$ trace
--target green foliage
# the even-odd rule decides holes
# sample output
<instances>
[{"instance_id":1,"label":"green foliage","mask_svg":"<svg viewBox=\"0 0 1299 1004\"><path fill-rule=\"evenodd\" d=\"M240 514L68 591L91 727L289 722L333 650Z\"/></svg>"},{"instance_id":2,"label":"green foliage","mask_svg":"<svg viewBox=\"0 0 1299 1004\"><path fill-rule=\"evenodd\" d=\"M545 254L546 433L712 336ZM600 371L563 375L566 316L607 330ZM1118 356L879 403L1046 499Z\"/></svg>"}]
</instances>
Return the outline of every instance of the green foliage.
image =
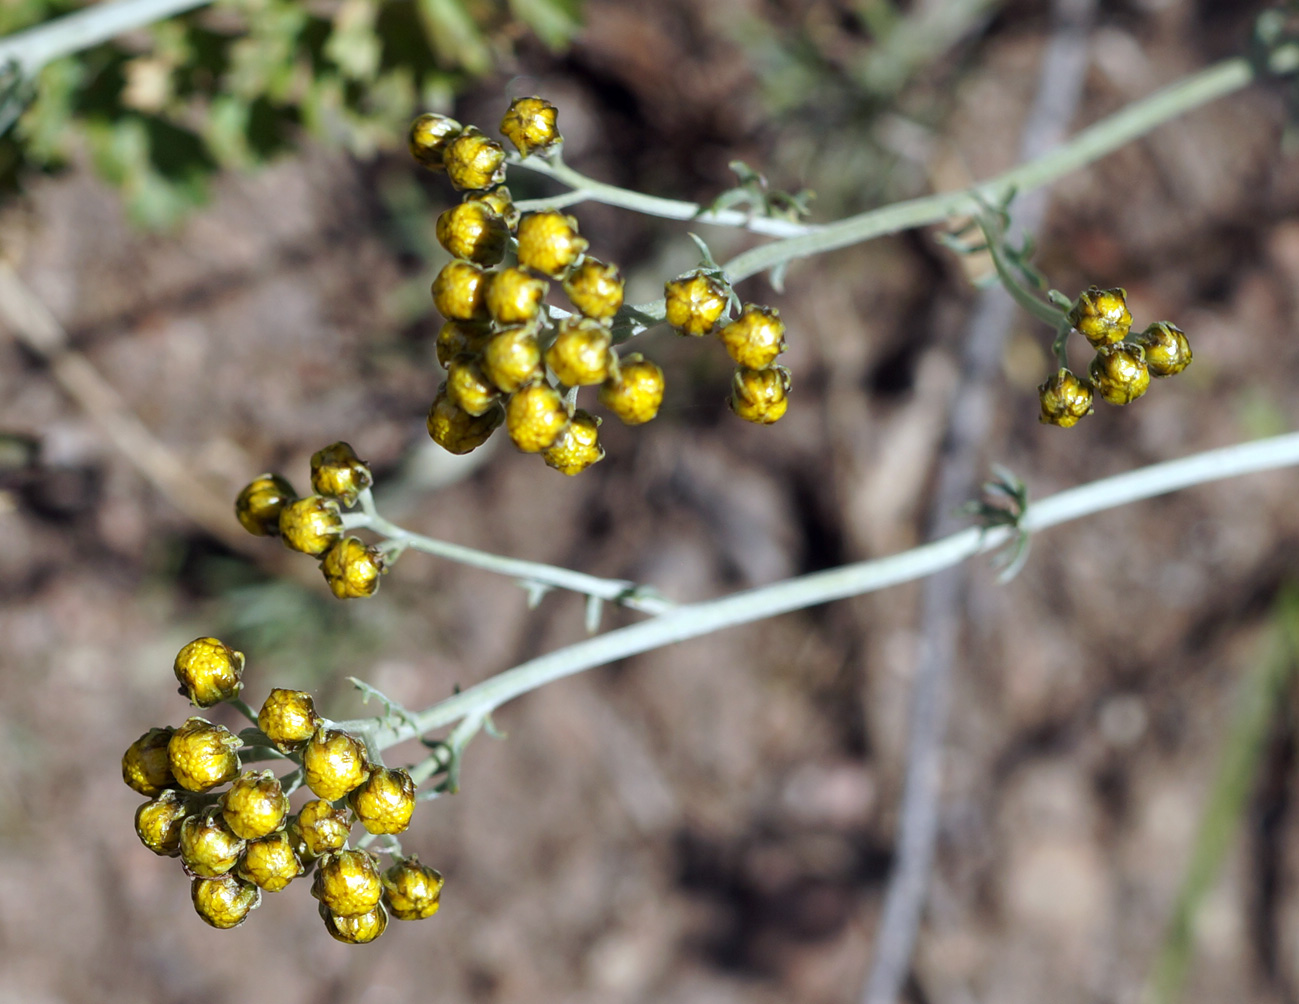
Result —
<instances>
[{"instance_id":1,"label":"green foliage","mask_svg":"<svg viewBox=\"0 0 1299 1004\"><path fill-rule=\"evenodd\" d=\"M399 145L411 118L426 107L443 108L471 79L489 72L529 30L551 49L565 46L578 28L577 0L342 0L309 6L294 0L225 0L44 67L34 82L0 77L0 130L17 120L0 141L0 186L13 191L32 172L56 169L77 155L88 154L97 171L121 191L133 221L152 228L170 227L206 198L210 176L219 169L251 169L290 147L303 128L318 139L364 158ZM11 0L0 6L0 34L33 26L76 8L64 0Z\"/></svg>"}]
</instances>

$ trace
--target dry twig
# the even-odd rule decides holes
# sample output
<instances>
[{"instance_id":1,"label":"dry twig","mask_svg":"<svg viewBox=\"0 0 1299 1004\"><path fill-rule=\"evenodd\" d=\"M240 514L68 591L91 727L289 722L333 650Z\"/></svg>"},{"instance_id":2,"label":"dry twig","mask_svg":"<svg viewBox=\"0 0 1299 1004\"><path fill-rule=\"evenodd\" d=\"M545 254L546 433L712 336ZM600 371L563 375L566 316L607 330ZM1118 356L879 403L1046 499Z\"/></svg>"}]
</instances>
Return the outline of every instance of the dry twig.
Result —
<instances>
[{"instance_id":1,"label":"dry twig","mask_svg":"<svg viewBox=\"0 0 1299 1004\"><path fill-rule=\"evenodd\" d=\"M242 532L233 517L228 487L208 484L141 422L115 389L103 377L85 355L70 347L67 332L8 262L0 261L0 320L23 346L43 360L60 386L89 415L123 456L184 514L207 533L238 552L248 552L252 539Z\"/></svg>"},{"instance_id":2,"label":"dry twig","mask_svg":"<svg viewBox=\"0 0 1299 1004\"><path fill-rule=\"evenodd\" d=\"M906 769L895 856L876 936L874 957L862 996L863 1004L895 1004L909 969L932 866L938 827L942 747L948 719L950 679L967 580L964 565L957 565L925 580L920 630L922 641L911 701ZM967 331L961 371L964 378L952 403L929 527L931 539L952 532L958 507L976 492L981 449L988 433L1005 334L1012 324L1016 307L999 285L981 295ZM1056 29L1044 55L1038 94L1022 131L1020 161L1032 160L1060 142L1078 104L1087 65L1087 38L1095 0L1057 0L1053 5ZM1046 190L1037 189L1014 203L1014 232L1031 233L1038 229L1046 211Z\"/></svg>"}]
</instances>

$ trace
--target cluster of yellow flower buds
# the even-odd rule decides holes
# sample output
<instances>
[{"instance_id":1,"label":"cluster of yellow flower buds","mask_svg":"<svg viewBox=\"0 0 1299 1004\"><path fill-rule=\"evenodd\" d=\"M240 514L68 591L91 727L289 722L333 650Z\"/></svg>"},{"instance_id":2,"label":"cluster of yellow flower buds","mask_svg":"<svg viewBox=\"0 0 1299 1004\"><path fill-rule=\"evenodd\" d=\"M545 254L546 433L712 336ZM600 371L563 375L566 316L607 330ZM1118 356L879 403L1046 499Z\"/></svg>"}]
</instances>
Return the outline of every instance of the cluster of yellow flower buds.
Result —
<instances>
[{"instance_id":1,"label":"cluster of yellow flower buds","mask_svg":"<svg viewBox=\"0 0 1299 1004\"><path fill-rule=\"evenodd\" d=\"M153 727L130 746L121 759L125 784L148 799L135 813L135 829L143 844L159 856L177 857L192 880L191 897L199 917L219 930L237 927L261 902L262 892L277 892L315 868L311 889L328 932L343 943L367 943L383 933L390 915L405 921L431 917L439 908L442 877L413 857L394 855L394 863L382 872L372 851L347 845L351 829L358 821L369 834L397 834L408 828L416 802L415 785L407 771L376 765L361 740L319 718L309 693L277 688L271 691L257 717L257 730L239 737L223 726L194 715L178 727ZM216 638L198 638L180 650L173 667L184 693L201 709L239 698L245 657ZM270 770L242 770L241 756L269 755L294 768L280 778ZM302 785L316 796L293 812L289 797Z\"/></svg>"},{"instance_id":2,"label":"cluster of yellow flower buds","mask_svg":"<svg viewBox=\"0 0 1299 1004\"><path fill-rule=\"evenodd\" d=\"M655 418L663 397L663 370L638 354L620 358L613 348L612 321L623 304L623 280L617 266L592 257L573 217L554 211L518 214L503 181L506 156L503 146L444 116L426 114L417 119L410 132L410 147L418 163L446 173L454 187L467 191L464 201L438 216L436 238L454 258L441 270L431 286L434 304L446 320L436 339L437 358L448 374L433 400L426 424L431 438L451 453L464 454L480 446L502 423L520 451L539 454L550 467L573 476L604 458L598 431L601 420L575 404L577 388L599 385L599 401L626 424L640 424ZM552 153L562 144L555 107L537 96L513 101L499 128L523 156ZM553 281L559 283L576 312L553 323L545 302ZM512 249L514 264L502 264Z\"/></svg>"},{"instance_id":3,"label":"cluster of yellow flower buds","mask_svg":"<svg viewBox=\"0 0 1299 1004\"><path fill-rule=\"evenodd\" d=\"M777 356L785 350L785 327L776 308L745 303L737 318L719 327L730 301L728 291L717 277L705 270L696 270L665 283L665 308L667 322L684 335L699 337L715 331L737 367L733 378L730 407L738 417L759 424L771 424L780 419L787 411L790 376L788 369L775 363Z\"/></svg>"},{"instance_id":4,"label":"cluster of yellow flower buds","mask_svg":"<svg viewBox=\"0 0 1299 1004\"><path fill-rule=\"evenodd\" d=\"M1192 362L1192 352L1186 334L1171 322L1155 322L1137 335L1130 334L1132 318L1127 306L1125 289L1102 289L1092 286L1078 297L1066 316L1072 328L1084 336L1096 351L1086 377L1080 377L1063 366L1039 387L1042 423L1068 428L1093 411L1094 393L1112 405L1125 405L1146 393L1152 377L1169 377L1181 372Z\"/></svg>"},{"instance_id":5,"label":"cluster of yellow flower buds","mask_svg":"<svg viewBox=\"0 0 1299 1004\"><path fill-rule=\"evenodd\" d=\"M343 600L374 595L386 566L382 552L354 536L345 536L341 509L355 506L361 493L373 484L371 472L349 444L339 441L315 453L310 460L313 494L299 498L289 482L278 474L266 473L257 477L240 492L234 507L240 525L256 536L279 536L288 548L319 558L321 571L335 596Z\"/></svg>"}]
</instances>

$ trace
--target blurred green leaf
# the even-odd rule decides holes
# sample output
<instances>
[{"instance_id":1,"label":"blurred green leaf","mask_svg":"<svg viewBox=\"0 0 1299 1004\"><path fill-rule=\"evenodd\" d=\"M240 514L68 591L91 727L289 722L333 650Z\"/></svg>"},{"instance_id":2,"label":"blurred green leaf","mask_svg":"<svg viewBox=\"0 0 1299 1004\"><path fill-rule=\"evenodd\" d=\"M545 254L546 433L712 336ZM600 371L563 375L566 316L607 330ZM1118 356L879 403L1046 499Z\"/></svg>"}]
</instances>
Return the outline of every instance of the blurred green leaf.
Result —
<instances>
[{"instance_id":1,"label":"blurred green leaf","mask_svg":"<svg viewBox=\"0 0 1299 1004\"><path fill-rule=\"evenodd\" d=\"M0 5L0 34L7 34L24 29L73 11L81 5L70 0L61 0L57 3L50 0L5 0Z\"/></svg>"},{"instance_id":2,"label":"blurred green leaf","mask_svg":"<svg viewBox=\"0 0 1299 1004\"><path fill-rule=\"evenodd\" d=\"M427 39L434 52L443 60L453 65L458 65L475 75L487 74L492 65L491 53L482 33L459 0L418 0L418 8L423 21Z\"/></svg>"},{"instance_id":3,"label":"blurred green leaf","mask_svg":"<svg viewBox=\"0 0 1299 1004\"><path fill-rule=\"evenodd\" d=\"M115 124L101 121L88 123L86 130L86 136L93 161L98 172L111 183L122 187L136 173L147 158L147 137L142 123L134 119Z\"/></svg>"},{"instance_id":4,"label":"blurred green leaf","mask_svg":"<svg viewBox=\"0 0 1299 1004\"><path fill-rule=\"evenodd\" d=\"M266 0L264 7L251 21L249 34L234 42L231 49L231 64L226 83L230 91L249 100L265 95L277 103L290 97L290 87L295 70L295 52L298 37L308 20L308 11L296 4L287 4L277 0Z\"/></svg>"},{"instance_id":5,"label":"blurred green leaf","mask_svg":"<svg viewBox=\"0 0 1299 1004\"><path fill-rule=\"evenodd\" d=\"M323 52L346 77L360 81L373 80L380 64L382 45L375 31L377 9L370 0L344 0L333 18L333 28Z\"/></svg>"},{"instance_id":6,"label":"blurred green leaf","mask_svg":"<svg viewBox=\"0 0 1299 1004\"><path fill-rule=\"evenodd\" d=\"M510 0L510 9L516 18L529 26L542 42L552 51L561 50L568 46L581 27L579 4L564 0Z\"/></svg>"},{"instance_id":7,"label":"blurred green leaf","mask_svg":"<svg viewBox=\"0 0 1299 1004\"><path fill-rule=\"evenodd\" d=\"M254 161L247 137L250 117L250 107L245 101L232 95L222 95L214 99L204 120L204 135L208 148L222 167L238 169L247 167Z\"/></svg>"},{"instance_id":8,"label":"blurred green leaf","mask_svg":"<svg viewBox=\"0 0 1299 1004\"><path fill-rule=\"evenodd\" d=\"M76 92L83 79L83 66L72 60L56 60L45 67L39 75L36 97L21 118L17 127L19 135L31 153L40 160L47 162L65 159L67 152L66 127L72 115Z\"/></svg>"},{"instance_id":9,"label":"blurred green leaf","mask_svg":"<svg viewBox=\"0 0 1299 1004\"><path fill-rule=\"evenodd\" d=\"M156 24L120 42L99 46L47 66L33 86L0 77L0 116L22 113L16 127L0 137L0 185L18 186L27 173L60 165L84 147L97 171L120 189L134 219L152 226L171 226L206 197L208 177L217 169L249 169L290 148L304 126L319 139L363 157L400 145L411 117L427 108L446 108L470 78L485 73L518 37L517 26L525 23L551 48L566 44L578 28L580 0L517 0L470 3L466 0L338 0L313 6L294 0L218 0L211 7ZM0 33L28 27L82 6L78 0L0 0Z\"/></svg>"}]
</instances>

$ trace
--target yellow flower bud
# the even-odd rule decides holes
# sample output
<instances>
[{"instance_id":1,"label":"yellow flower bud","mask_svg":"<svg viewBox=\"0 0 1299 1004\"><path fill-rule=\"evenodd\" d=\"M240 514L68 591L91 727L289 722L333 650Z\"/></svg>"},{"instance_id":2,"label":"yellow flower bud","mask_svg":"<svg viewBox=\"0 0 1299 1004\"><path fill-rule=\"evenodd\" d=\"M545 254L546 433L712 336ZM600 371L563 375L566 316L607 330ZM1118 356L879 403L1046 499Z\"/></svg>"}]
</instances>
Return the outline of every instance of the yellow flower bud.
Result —
<instances>
[{"instance_id":1,"label":"yellow flower bud","mask_svg":"<svg viewBox=\"0 0 1299 1004\"><path fill-rule=\"evenodd\" d=\"M288 753L309 740L321 723L315 711L312 696L306 692L275 687L270 693L259 712L257 720L258 727L281 752Z\"/></svg>"},{"instance_id":2,"label":"yellow flower bud","mask_svg":"<svg viewBox=\"0 0 1299 1004\"><path fill-rule=\"evenodd\" d=\"M344 849L351 827L346 809L335 807L323 799L318 799L306 803L288 827L302 844L299 854L304 853L313 860L327 853Z\"/></svg>"},{"instance_id":3,"label":"yellow flower bud","mask_svg":"<svg viewBox=\"0 0 1299 1004\"><path fill-rule=\"evenodd\" d=\"M569 419L562 397L557 390L544 383L539 383L524 387L511 396L506 408L506 426L510 437L521 451L532 453L540 452L554 444L562 432Z\"/></svg>"},{"instance_id":4,"label":"yellow flower bud","mask_svg":"<svg viewBox=\"0 0 1299 1004\"><path fill-rule=\"evenodd\" d=\"M385 932L388 921L387 912L381 903L365 913L352 916L341 916L333 913L322 902L319 907L319 913L325 924L327 932L336 940L346 944L366 944L375 940Z\"/></svg>"},{"instance_id":5,"label":"yellow flower bud","mask_svg":"<svg viewBox=\"0 0 1299 1004\"><path fill-rule=\"evenodd\" d=\"M160 795L163 790L174 786L176 782L171 772L168 755L168 743L175 730L171 727L155 728L151 729L132 744L123 756L121 763L123 779L128 786L139 793L151 798Z\"/></svg>"},{"instance_id":6,"label":"yellow flower bud","mask_svg":"<svg viewBox=\"0 0 1299 1004\"><path fill-rule=\"evenodd\" d=\"M639 354L630 354L619 361L616 372L607 378L599 390L599 401L611 411L626 425L639 425L652 420L657 414L663 398L665 383L663 370L657 364L645 359Z\"/></svg>"},{"instance_id":7,"label":"yellow flower bud","mask_svg":"<svg viewBox=\"0 0 1299 1004\"><path fill-rule=\"evenodd\" d=\"M694 272L665 283L665 306L667 322L683 334L698 337L710 332L725 311L728 301L726 291L719 281L701 272Z\"/></svg>"},{"instance_id":8,"label":"yellow flower bud","mask_svg":"<svg viewBox=\"0 0 1299 1004\"><path fill-rule=\"evenodd\" d=\"M1140 347L1123 343L1101 346L1089 367L1089 375L1093 386L1105 401L1114 405L1124 405L1143 395L1149 387L1150 375Z\"/></svg>"},{"instance_id":9,"label":"yellow flower bud","mask_svg":"<svg viewBox=\"0 0 1299 1004\"><path fill-rule=\"evenodd\" d=\"M624 301L624 281L616 265L607 264L589 256L568 275L563 284L564 290L576 309L587 317L599 320L608 320L614 318Z\"/></svg>"},{"instance_id":10,"label":"yellow flower bud","mask_svg":"<svg viewBox=\"0 0 1299 1004\"><path fill-rule=\"evenodd\" d=\"M1181 329L1169 322L1155 322L1133 340L1144 349L1146 366L1153 377L1165 377L1175 375L1183 371L1192 362L1192 351L1185 333Z\"/></svg>"},{"instance_id":11,"label":"yellow flower bud","mask_svg":"<svg viewBox=\"0 0 1299 1004\"><path fill-rule=\"evenodd\" d=\"M222 819L219 807L210 806L198 813L187 817L181 824L179 846L181 860L187 871L193 876L209 878L228 873L234 868L245 847L245 841L232 832Z\"/></svg>"},{"instance_id":12,"label":"yellow flower bud","mask_svg":"<svg viewBox=\"0 0 1299 1004\"><path fill-rule=\"evenodd\" d=\"M391 865L381 877L386 902L394 917L406 921L425 919L438 913L443 878L436 870L421 864L416 856L412 856Z\"/></svg>"},{"instance_id":13,"label":"yellow flower bud","mask_svg":"<svg viewBox=\"0 0 1299 1004\"><path fill-rule=\"evenodd\" d=\"M337 501L312 495L285 506L281 513L280 524L281 537L288 548L317 557L323 554L343 533L343 525Z\"/></svg>"},{"instance_id":14,"label":"yellow flower bud","mask_svg":"<svg viewBox=\"0 0 1299 1004\"><path fill-rule=\"evenodd\" d=\"M579 235L576 220L557 211L550 210L528 214L521 219L518 229L518 247L517 256L519 266L559 280L587 249L589 243Z\"/></svg>"},{"instance_id":15,"label":"yellow flower bud","mask_svg":"<svg viewBox=\"0 0 1299 1004\"><path fill-rule=\"evenodd\" d=\"M243 654L232 649L217 638L198 638L183 647L174 660L174 674L193 704L204 708L237 698L243 685L241 679L245 660Z\"/></svg>"},{"instance_id":16,"label":"yellow flower bud","mask_svg":"<svg viewBox=\"0 0 1299 1004\"><path fill-rule=\"evenodd\" d=\"M747 303L738 318L723 327L719 332L719 336L729 355L739 366L760 369L770 365L786 347L784 336L785 328L777 309Z\"/></svg>"},{"instance_id":17,"label":"yellow flower bud","mask_svg":"<svg viewBox=\"0 0 1299 1004\"><path fill-rule=\"evenodd\" d=\"M485 298L487 275L482 269L473 263L457 259L450 262L441 269L432 285L432 296L436 309L449 320L470 321L488 319Z\"/></svg>"},{"instance_id":18,"label":"yellow flower bud","mask_svg":"<svg viewBox=\"0 0 1299 1004\"><path fill-rule=\"evenodd\" d=\"M1061 368L1038 388L1041 408L1040 422L1064 428L1070 428L1082 418L1092 413L1093 393L1089 382L1079 378L1066 368Z\"/></svg>"},{"instance_id":19,"label":"yellow flower bud","mask_svg":"<svg viewBox=\"0 0 1299 1004\"><path fill-rule=\"evenodd\" d=\"M134 821L137 835L143 844L157 855L175 857L180 854L180 830L182 822L194 811L191 803L174 789L166 789L152 800L144 803L136 810Z\"/></svg>"},{"instance_id":20,"label":"yellow flower bud","mask_svg":"<svg viewBox=\"0 0 1299 1004\"><path fill-rule=\"evenodd\" d=\"M442 158L448 178L454 187L461 190L478 190L490 188L505 179L505 152L501 144L487 137L475 127L469 126L447 144L443 151Z\"/></svg>"},{"instance_id":21,"label":"yellow flower bud","mask_svg":"<svg viewBox=\"0 0 1299 1004\"><path fill-rule=\"evenodd\" d=\"M439 387L427 419L427 428L431 438L450 453L461 455L470 452L483 444L504 419L504 411L498 407L493 408L481 416L473 417L449 399L446 382Z\"/></svg>"},{"instance_id":22,"label":"yellow flower bud","mask_svg":"<svg viewBox=\"0 0 1299 1004\"><path fill-rule=\"evenodd\" d=\"M312 486L317 495L338 500L342 506L347 507L354 505L360 492L373 485L373 478L367 464L359 459L351 446L345 442L337 442L313 454L310 461Z\"/></svg>"},{"instance_id":23,"label":"yellow flower bud","mask_svg":"<svg viewBox=\"0 0 1299 1004\"><path fill-rule=\"evenodd\" d=\"M605 452L598 440L598 430L601 420L585 411L578 409L569 424L553 445L544 451L542 455L546 464L566 475L576 475L605 457Z\"/></svg>"},{"instance_id":24,"label":"yellow flower bud","mask_svg":"<svg viewBox=\"0 0 1299 1004\"><path fill-rule=\"evenodd\" d=\"M348 795L349 804L366 830L375 834L397 834L407 829L413 814L416 800L414 783L406 769L374 768L368 779Z\"/></svg>"},{"instance_id":25,"label":"yellow flower bud","mask_svg":"<svg viewBox=\"0 0 1299 1004\"><path fill-rule=\"evenodd\" d=\"M269 892L279 892L304 872L304 866L294 850L292 842L286 832L280 831L249 842L246 846L243 856L234 873L241 879Z\"/></svg>"},{"instance_id":26,"label":"yellow flower bud","mask_svg":"<svg viewBox=\"0 0 1299 1004\"><path fill-rule=\"evenodd\" d=\"M201 717L191 717L173 733L168 743L169 766L174 777L181 787L191 792L205 792L236 777L241 767L237 751L242 744L238 737L223 726L211 723Z\"/></svg>"},{"instance_id":27,"label":"yellow flower bud","mask_svg":"<svg viewBox=\"0 0 1299 1004\"><path fill-rule=\"evenodd\" d=\"M569 317L560 322L557 335L545 353L545 361L560 382L569 387L601 384L608 376L612 359L611 348L612 339L609 329L598 322L582 317Z\"/></svg>"},{"instance_id":28,"label":"yellow flower bud","mask_svg":"<svg viewBox=\"0 0 1299 1004\"><path fill-rule=\"evenodd\" d=\"M495 265L503 259L509 240L509 230L504 219L484 201L474 200L455 205L440 214L436 223L436 237L440 244L454 257L485 266Z\"/></svg>"},{"instance_id":29,"label":"yellow flower bud","mask_svg":"<svg viewBox=\"0 0 1299 1004\"><path fill-rule=\"evenodd\" d=\"M363 782L368 776L370 768L365 748L362 742L346 732L321 726L303 748L301 758L304 780L310 790L319 798L331 802L343 797Z\"/></svg>"},{"instance_id":30,"label":"yellow flower bud","mask_svg":"<svg viewBox=\"0 0 1299 1004\"><path fill-rule=\"evenodd\" d=\"M447 367L447 394L451 401L469 415L478 417L493 409L500 396L500 391L487 379L477 358L465 354L454 358Z\"/></svg>"},{"instance_id":31,"label":"yellow flower bud","mask_svg":"<svg viewBox=\"0 0 1299 1004\"><path fill-rule=\"evenodd\" d=\"M328 550L321 561L321 571L336 598L345 599L370 597L379 587L380 576L385 569L379 553L375 548L366 546L358 537L345 537Z\"/></svg>"},{"instance_id":32,"label":"yellow flower bud","mask_svg":"<svg viewBox=\"0 0 1299 1004\"><path fill-rule=\"evenodd\" d=\"M261 902L261 890L227 873L213 878L195 878L191 887L192 902L200 918L213 927L224 930L239 926Z\"/></svg>"},{"instance_id":33,"label":"yellow flower bud","mask_svg":"<svg viewBox=\"0 0 1299 1004\"><path fill-rule=\"evenodd\" d=\"M502 185L485 191L468 193L464 198L465 202L481 201L503 218L508 228L512 232L517 229L520 219L520 211L515 207L509 188Z\"/></svg>"},{"instance_id":34,"label":"yellow flower bud","mask_svg":"<svg viewBox=\"0 0 1299 1004\"><path fill-rule=\"evenodd\" d=\"M251 534L259 536L273 536L279 534L279 515L284 505L296 499L296 493L287 480L276 474L266 473L253 480L240 493L235 504L236 516L242 526Z\"/></svg>"},{"instance_id":35,"label":"yellow flower bud","mask_svg":"<svg viewBox=\"0 0 1299 1004\"><path fill-rule=\"evenodd\" d=\"M1129 332L1132 318L1126 304L1126 292L1123 288L1102 289L1092 286L1080 295L1067 316L1072 326L1086 337L1091 344L1096 347L1121 341Z\"/></svg>"},{"instance_id":36,"label":"yellow flower bud","mask_svg":"<svg viewBox=\"0 0 1299 1004\"><path fill-rule=\"evenodd\" d=\"M538 328L534 325L518 325L505 328L488 341L484 350L481 362L482 371L489 381L504 392L512 394L525 384L540 378L542 354L536 335Z\"/></svg>"},{"instance_id":37,"label":"yellow flower bud","mask_svg":"<svg viewBox=\"0 0 1299 1004\"><path fill-rule=\"evenodd\" d=\"M730 405L733 412L744 420L760 424L772 424L781 418L787 410L787 397L790 387L789 371L782 367L777 366L763 369L739 368L733 378Z\"/></svg>"},{"instance_id":38,"label":"yellow flower bud","mask_svg":"<svg viewBox=\"0 0 1299 1004\"><path fill-rule=\"evenodd\" d=\"M409 150L416 161L429 170L436 171L444 170L443 156L448 143L462 132L462 125L449 117L433 113L425 113L416 118L409 129L408 138Z\"/></svg>"},{"instance_id":39,"label":"yellow flower bud","mask_svg":"<svg viewBox=\"0 0 1299 1004\"><path fill-rule=\"evenodd\" d=\"M289 803L279 781L270 769L259 772L248 771L234 781L229 789L223 793L218 803L222 810L224 822L237 837L246 840L257 840L281 827L288 815Z\"/></svg>"},{"instance_id":40,"label":"yellow flower bud","mask_svg":"<svg viewBox=\"0 0 1299 1004\"><path fill-rule=\"evenodd\" d=\"M540 97L521 97L512 102L500 125L500 131L519 151L523 157L540 152L546 152L562 142L562 137L557 129L557 108Z\"/></svg>"},{"instance_id":41,"label":"yellow flower bud","mask_svg":"<svg viewBox=\"0 0 1299 1004\"><path fill-rule=\"evenodd\" d=\"M354 849L327 853L320 861L313 880L312 894L334 914L342 917L355 916L369 912L379 904L382 893L381 879L374 856L365 850Z\"/></svg>"},{"instance_id":42,"label":"yellow flower bud","mask_svg":"<svg viewBox=\"0 0 1299 1004\"><path fill-rule=\"evenodd\" d=\"M486 291L486 302L488 313L498 325L508 325L525 323L537 317L550 284L520 268L507 267L491 274Z\"/></svg>"}]
</instances>

